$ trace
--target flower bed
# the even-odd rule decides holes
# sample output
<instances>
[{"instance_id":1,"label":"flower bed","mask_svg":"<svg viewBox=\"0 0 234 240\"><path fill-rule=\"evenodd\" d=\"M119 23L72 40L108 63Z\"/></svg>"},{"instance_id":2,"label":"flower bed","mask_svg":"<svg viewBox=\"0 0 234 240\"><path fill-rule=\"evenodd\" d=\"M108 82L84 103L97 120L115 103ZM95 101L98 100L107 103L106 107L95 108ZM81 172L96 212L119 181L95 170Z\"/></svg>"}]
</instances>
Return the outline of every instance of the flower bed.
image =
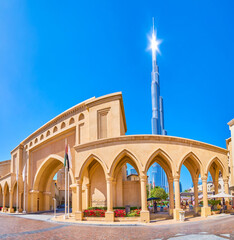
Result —
<instances>
[{"instance_id":1,"label":"flower bed","mask_svg":"<svg viewBox=\"0 0 234 240\"><path fill-rule=\"evenodd\" d=\"M131 210L131 212L126 215L126 213L125 209L114 209L114 213L115 217L139 217L140 215L140 213L141 209L137 209ZM96 209L92 209L84 210L84 217L105 217L105 213L106 211L105 209L101 209L95 208Z\"/></svg>"},{"instance_id":2,"label":"flower bed","mask_svg":"<svg viewBox=\"0 0 234 240\"><path fill-rule=\"evenodd\" d=\"M126 213L125 209L118 209L114 210L115 217L126 217Z\"/></svg>"},{"instance_id":3,"label":"flower bed","mask_svg":"<svg viewBox=\"0 0 234 240\"><path fill-rule=\"evenodd\" d=\"M100 209L93 209L91 210L84 210L84 217L105 217L105 214L106 210Z\"/></svg>"}]
</instances>

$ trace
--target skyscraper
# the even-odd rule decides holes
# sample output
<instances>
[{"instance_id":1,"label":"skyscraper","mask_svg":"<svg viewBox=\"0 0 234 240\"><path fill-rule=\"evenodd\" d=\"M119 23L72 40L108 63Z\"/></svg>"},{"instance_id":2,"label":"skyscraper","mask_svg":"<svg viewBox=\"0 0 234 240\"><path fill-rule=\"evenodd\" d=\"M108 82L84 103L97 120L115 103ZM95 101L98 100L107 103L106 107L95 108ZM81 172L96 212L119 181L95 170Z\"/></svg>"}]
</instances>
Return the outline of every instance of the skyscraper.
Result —
<instances>
[{"instance_id":1,"label":"skyscraper","mask_svg":"<svg viewBox=\"0 0 234 240\"><path fill-rule=\"evenodd\" d=\"M153 20L153 29L151 41L152 57L152 64L151 83L151 87L152 107L152 134L166 135L167 134L164 128L164 118L163 99L161 95L160 97L160 90L159 73L159 69L157 63L157 51L159 51L158 46L160 43L160 41L156 39L156 35L154 29L154 17Z\"/></svg>"},{"instance_id":2,"label":"skyscraper","mask_svg":"<svg viewBox=\"0 0 234 240\"><path fill-rule=\"evenodd\" d=\"M154 28L154 17L153 20L153 29L151 41L152 57L152 64L151 83L151 87L152 109L152 134L164 135L168 134L164 128L164 118L163 99L160 95L159 69L157 63L157 51L159 51L158 46L161 42L156 38L156 34ZM168 187L166 175L161 166L156 163L155 162L154 173L153 175L153 169L152 172L153 177L156 186L159 186L163 188L167 191L168 191Z\"/></svg>"}]
</instances>

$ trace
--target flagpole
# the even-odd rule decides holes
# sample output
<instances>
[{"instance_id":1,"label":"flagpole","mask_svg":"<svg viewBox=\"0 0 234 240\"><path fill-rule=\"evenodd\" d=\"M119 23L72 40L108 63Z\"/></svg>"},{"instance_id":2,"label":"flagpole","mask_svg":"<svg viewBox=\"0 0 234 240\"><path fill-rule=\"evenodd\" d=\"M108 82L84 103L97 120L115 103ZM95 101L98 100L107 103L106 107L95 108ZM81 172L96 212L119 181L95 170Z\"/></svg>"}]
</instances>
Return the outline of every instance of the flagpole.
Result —
<instances>
[{"instance_id":1,"label":"flagpole","mask_svg":"<svg viewBox=\"0 0 234 240\"><path fill-rule=\"evenodd\" d=\"M64 218L66 219L67 217L67 210L66 212L67 206L67 165L66 163L65 172L65 214Z\"/></svg>"},{"instance_id":2,"label":"flagpole","mask_svg":"<svg viewBox=\"0 0 234 240\"><path fill-rule=\"evenodd\" d=\"M19 206L18 203L18 199L19 201L18 196L18 179L17 181L17 202L16 213L19 213L18 209L19 211L18 206Z\"/></svg>"},{"instance_id":3,"label":"flagpole","mask_svg":"<svg viewBox=\"0 0 234 240\"><path fill-rule=\"evenodd\" d=\"M25 215L26 212L25 207L26 203L25 192L25 187L26 189L25 182L26 182L24 178L24 208L23 212Z\"/></svg>"},{"instance_id":4,"label":"flagpole","mask_svg":"<svg viewBox=\"0 0 234 240\"><path fill-rule=\"evenodd\" d=\"M68 172L68 177L67 175L68 179L68 219L69 217L69 207L70 209L69 202L69 170Z\"/></svg>"}]
</instances>

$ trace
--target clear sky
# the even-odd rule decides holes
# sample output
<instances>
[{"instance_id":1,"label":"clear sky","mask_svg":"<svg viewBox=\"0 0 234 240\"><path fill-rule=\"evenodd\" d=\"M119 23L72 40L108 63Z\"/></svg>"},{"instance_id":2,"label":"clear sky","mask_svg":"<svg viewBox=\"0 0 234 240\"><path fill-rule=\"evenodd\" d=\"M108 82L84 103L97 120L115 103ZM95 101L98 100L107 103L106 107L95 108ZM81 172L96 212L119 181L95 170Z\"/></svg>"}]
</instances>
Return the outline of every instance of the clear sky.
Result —
<instances>
[{"instance_id":1,"label":"clear sky","mask_svg":"<svg viewBox=\"0 0 234 240\"><path fill-rule=\"evenodd\" d=\"M15 147L25 138L42 125L60 113L80 102L94 96L98 96L122 90L128 129L127 134L151 134L151 53L147 49L149 42L147 36L151 34L152 26L152 17L154 17L158 35L163 41L160 46L161 54L158 58L161 86L161 93L164 98L165 120L165 127L169 135L189 138L213 144L225 148L225 140L231 136L227 124L234 116L234 106L233 95L234 83L233 79L234 57L234 1L199 0L169 1L127 1L123 0L113 1L60 1L56 0L45 1L8 0L0 2L0 134L0 160L10 159L10 151Z\"/></svg>"}]
</instances>

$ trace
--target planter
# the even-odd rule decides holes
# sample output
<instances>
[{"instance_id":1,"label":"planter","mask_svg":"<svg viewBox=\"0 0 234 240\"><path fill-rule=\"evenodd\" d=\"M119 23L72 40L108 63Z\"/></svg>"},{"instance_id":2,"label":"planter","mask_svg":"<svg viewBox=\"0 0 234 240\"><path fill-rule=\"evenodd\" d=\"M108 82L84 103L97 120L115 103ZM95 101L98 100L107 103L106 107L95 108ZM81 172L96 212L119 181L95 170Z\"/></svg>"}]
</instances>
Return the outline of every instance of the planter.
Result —
<instances>
[{"instance_id":1,"label":"planter","mask_svg":"<svg viewBox=\"0 0 234 240\"><path fill-rule=\"evenodd\" d=\"M115 217L115 222L139 222L140 221L140 217Z\"/></svg>"},{"instance_id":2,"label":"planter","mask_svg":"<svg viewBox=\"0 0 234 240\"><path fill-rule=\"evenodd\" d=\"M105 217L83 217L83 220L86 221L105 221Z\"/></svg>"},{"instance_id":3,"label":"planter","mask_svg":"<svg viewBox=\"0 0 234 240\"><path fill-rule=\"evenodd\" d=\"M216 211L211 211L211 215L213 215L220 214L220 210L214 210Z\"/></svg>"}]
</instances>

